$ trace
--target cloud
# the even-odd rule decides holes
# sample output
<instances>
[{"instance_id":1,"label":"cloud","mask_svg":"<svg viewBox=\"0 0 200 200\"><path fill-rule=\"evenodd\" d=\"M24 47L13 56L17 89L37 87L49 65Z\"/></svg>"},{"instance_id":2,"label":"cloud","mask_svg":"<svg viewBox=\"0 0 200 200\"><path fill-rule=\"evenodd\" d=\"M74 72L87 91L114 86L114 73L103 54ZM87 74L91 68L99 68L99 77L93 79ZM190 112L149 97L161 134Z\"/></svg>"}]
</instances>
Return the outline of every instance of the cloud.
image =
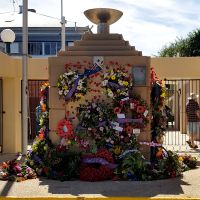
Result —
<instances>
[{"instance_id":1,"label":"cloud","mask_svg":"<svg viewBox=\"0 0 200 200\"><path fill-rule=\"evenodd\" d=\"M63 0L64 8L64 15L68 21L67 26L74 26L74 22L77 22L77 26L82 26L93 25L84 15L83 12L87 9L101 7L108 7L118 9L123 11L123 16L119 21L111 26L111 32L119 33L123 34L125 40L130 41L130 44L136 47L136 49L143 51L143 55L155 55L162 47L164 45L175 40L176 37L184 37L193 30L199 27L200 15L199 11L200 7L199 0L192 0L188 1L184 0L129 0L83 0L85 1L75 0L71 1ZM37 13L40 13L54 17L59 19L51 18L32 13L29 13L29 26L60 26L60 1L56 0L47 0L43 1L39 0L31 0L29 3L29 8L33 8L37 10ZM0 14L0 22L2 26L21 26L22 22L22 16L17 14ZM1 0L0 12L13 11L12 1L5 0ZM13 19L12 23L5 23L5 19ZM23 0L15 0L20 4ZM96 25L92 30L96 33ZM16 11L18 5L16 3Z\"/></svg>"}]
</instances>

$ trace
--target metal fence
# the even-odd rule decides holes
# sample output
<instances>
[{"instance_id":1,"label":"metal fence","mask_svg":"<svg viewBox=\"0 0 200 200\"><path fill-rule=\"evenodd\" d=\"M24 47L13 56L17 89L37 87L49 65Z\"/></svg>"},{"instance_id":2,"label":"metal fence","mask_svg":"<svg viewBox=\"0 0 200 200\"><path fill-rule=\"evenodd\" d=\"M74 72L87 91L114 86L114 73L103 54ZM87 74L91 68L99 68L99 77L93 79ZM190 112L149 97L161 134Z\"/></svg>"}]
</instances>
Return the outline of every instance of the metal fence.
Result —
<instances>
[{"instance_id":1,"label":"metal fence","mask_svg":"<svg viewBox=\"0 0 200 200\"><path fill-rule=\"evenodd\" d=\"M200 92L200 79L185 79L169 80L165 79L166 92L167 96L165 104L170 110L172 115L171 120L168 120L167 125L167 129L164 140L164 145L167 149L187 151L190 149L186 142L189 138L188 134L188 130L186 114L186 106L189 100L190 95L193 93L199 96ZM197 102L200 103L200 97L198 97ZM196 144L200 146L199 141L196 141Z\"/></svg>"},{"instance_id":2,"label":"metal fence","mask_svg":"<svg viewBox=\"0 0 200 200\"><path fill-rule=\"evenodd\" d=\"M37 131L39 122L36 121L36 107L39 105L40 101L40 88L42 84L43 83L47 81L48 80L29 80L28 82L29 100L29 118L28 123L29 121L28 132L29 130L28 138L30 142L35 138Z\"/></svg>"}]
</instances>

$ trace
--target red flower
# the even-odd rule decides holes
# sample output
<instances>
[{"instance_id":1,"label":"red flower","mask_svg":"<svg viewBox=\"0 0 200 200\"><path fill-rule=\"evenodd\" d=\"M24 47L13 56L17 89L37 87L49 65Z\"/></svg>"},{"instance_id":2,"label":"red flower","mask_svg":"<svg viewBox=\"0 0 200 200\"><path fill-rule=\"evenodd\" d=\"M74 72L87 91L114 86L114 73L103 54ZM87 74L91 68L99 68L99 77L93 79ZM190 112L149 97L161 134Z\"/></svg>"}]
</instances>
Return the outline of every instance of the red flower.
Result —
<instances>
[{"instance_id":1,"label":"red flower","mask_svg":"<svg viewBox=\"0 0 200 200\"><path fill-rule=\"evenodd\" d=\"M120 101L120 106L123 107L124 105L124 101Z\"/></svg>"},{"instance_id":2,"label":"red flower","mask_svg":"<svg viewBox=\"0 0 200 200\"><path fill-rule=\"evenodd\" d=\"M145 109L143 106L137 106L137 112L140 113L144 113Z\"/></svg>"},{"instance_id":3,"label":"red flower","mask_svg":"<svg viewBox=\"0 0 200 200\"><path fill-rule=\"evenodd\" d=\"M121 108L119 107L115 107L114 109L114 113L117 114L121 112Z\"/></svg>"},{"instance_id":4,"label":"red flower","mask_svg":"<svg viewBox=\"0 0 200 200\"><path fill-rule=\"evenodd\" d=\"M80 169L80 180L87 181L101 181L109 179L112 179L113 175L114 169L110 168L106 165L100 164L100 162L98 167L97 167L89 163L82 163ZM83 156L82 159L87 158L102 158L112 164L114 163L114 160L111 153L106 149L99 149L96 154L88 154Z\"/></svg>"},{"instance_id":5,"label":"red flower","mask_svg":"<svg viewBox=\"0 0 200 200\"><path fill-rule=\"evenodd\" d=\"M40 140L43 140L45 136L44 132L43 132L38 135Z\"/></svg>"},{"instance_id":6,"label":"red flower","mask_svg":"<svg viewBox=\"0 0 200 200\"><path fill-rule=\"evenodd\" d=\"M127 126L126 129L125 129L127 134L132 134L133 128L131 126Z\"/></svg>"},{"instance_id":7,"label":"red flower","mask_svg":"<svg viewBox=\"0 0 200 200\"><path fill-rule=\"evenodd\" d=\"M57 131L59 136L62 137L70 139L74 138L73 137L73 129L72 124L69 120L63 119L59 121L58 124Z\"/></svg>"}]
</instances>

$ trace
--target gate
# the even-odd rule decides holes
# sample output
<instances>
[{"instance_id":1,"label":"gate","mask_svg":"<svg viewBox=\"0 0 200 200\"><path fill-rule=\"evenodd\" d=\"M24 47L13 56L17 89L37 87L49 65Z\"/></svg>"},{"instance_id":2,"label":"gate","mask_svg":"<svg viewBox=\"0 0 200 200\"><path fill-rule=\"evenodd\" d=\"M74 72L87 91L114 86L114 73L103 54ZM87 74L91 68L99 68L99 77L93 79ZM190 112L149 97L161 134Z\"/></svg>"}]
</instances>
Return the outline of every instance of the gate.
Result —
<instances>
[{"instance_id":1,"label":"gate","mask_svg":"<svg viewBox=\"0 0 200 200\"><path fill-rule=\"evenodd\" d=\"M189 138L187 133L188 133L187 121L186 116L186 105L188 101L191 94L193 93L199 96L200 92L200 79L185 79L169 80L165 79L166 93L167 96L166 99L165 105L170 109L172 118L167 120L167 128L164 140L164 146L168 149L174 150L177 151L184 151L184 150L188 151L190 148L187 144L186 142ZM198 103L200 103L200 95L197 100ZM196 141L197 145L200 147L199 141Z\"/></svg>"},{"instance_id":2,"label":"gate","mask_svg":"<svg viewBox=\"0 0 200 200\"><path fill-rule=\"evenodd\" d=\"M40 88L42 84L43 83L47 81L48 80L28 80L28 84L29 98L29 120L28 132L29 130L28 139L31 143L36 136L38 127L38 122L36 122L36 107L39 105L40 101Z\"/></svg>"},{"instance_id":3,"label":"gate","mask_svg":"<svg viewBox=\"0 0 200 200\"><path fill-rule=\"evenodd\" d=\"M0 152L2 152L3 142L3 82L1 78L0 80Z\"/></svg>"}]
</instances>

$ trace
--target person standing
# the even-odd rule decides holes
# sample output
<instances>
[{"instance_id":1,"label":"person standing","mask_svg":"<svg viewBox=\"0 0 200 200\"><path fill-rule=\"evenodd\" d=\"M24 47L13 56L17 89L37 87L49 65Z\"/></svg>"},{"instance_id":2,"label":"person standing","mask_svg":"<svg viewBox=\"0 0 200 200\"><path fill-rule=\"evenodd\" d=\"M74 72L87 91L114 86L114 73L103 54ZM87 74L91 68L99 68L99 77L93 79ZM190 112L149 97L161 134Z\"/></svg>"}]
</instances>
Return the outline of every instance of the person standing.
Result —
<instances>
[{"instance_id":1,"label":"person standing","mask_svg":"<svg viewBox=\"0 0 200 200\"><path fill-rule=\"evenodd\" d=\"M189 101L186 106L186 113L188 125L189 135L189 141L186 141L192 149L193 148L198 148L198 146L193 142L196 141L198 139L199 141L200 131L200 109L199 105L197 101L198 95L192 94L191 95L189 98Z\"/></svg>"}]
</instances>

